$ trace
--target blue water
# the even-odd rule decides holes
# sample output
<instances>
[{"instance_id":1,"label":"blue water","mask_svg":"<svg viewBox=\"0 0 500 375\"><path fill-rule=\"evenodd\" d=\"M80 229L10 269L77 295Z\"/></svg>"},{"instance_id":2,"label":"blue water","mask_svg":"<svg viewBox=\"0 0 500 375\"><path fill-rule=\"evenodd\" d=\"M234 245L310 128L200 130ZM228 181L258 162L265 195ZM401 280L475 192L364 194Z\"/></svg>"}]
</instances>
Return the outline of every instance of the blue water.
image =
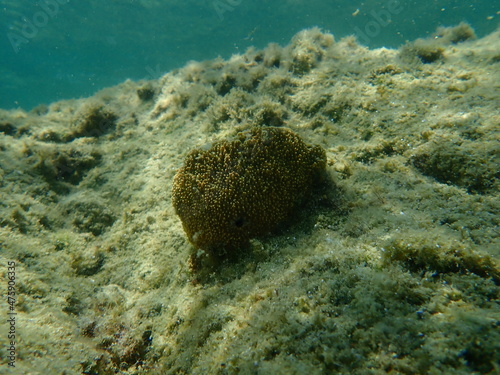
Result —
<instances>
[{"instance_id":1,"label":"blue water","mask_svg":"<svg viewBox=\"0 0 500 375\"><path fill-rule=\"evenodd\" d=\"M261 48L273 41L285 46L295 33L305 28L318 26L334 34L337 39L355 33L362 44L372 47L396 47L410 40L429 35L440 25L450 26L465 21L471 24L480 38L498 28L500 0L413 0L358 1L352 0L117 0L112 1L92 0L0 0L0 21L2 37L0 41L0 108L19 108L30 109L40 104L47 104L56 100L89 96L101 88L117 84L127 79L151 79L160 77L163 73L182 66L190 60L204 60L221 56L225 59L235 53L242 53L251 45Z\"/></svg>"}]
</instances>

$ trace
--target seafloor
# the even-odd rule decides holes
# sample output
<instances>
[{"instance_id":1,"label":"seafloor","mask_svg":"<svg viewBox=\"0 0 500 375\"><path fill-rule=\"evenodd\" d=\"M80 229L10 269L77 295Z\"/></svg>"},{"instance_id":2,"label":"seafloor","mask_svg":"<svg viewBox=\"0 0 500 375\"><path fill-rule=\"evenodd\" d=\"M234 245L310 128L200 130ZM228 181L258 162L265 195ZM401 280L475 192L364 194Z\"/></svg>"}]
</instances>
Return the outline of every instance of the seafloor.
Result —
<instances>
[{"instance_id":1,"label":"seafloor","mask_svg":"<svg viewBox=\"0 0 500 375\"><path fill-rule=\"evenodd\" d=\"M435 37L410 43L399 49L367 49L350 37L335 42L333 36L314 29L298 33L287 47L272 45L224 60L194 62L155 81L123 83L85 99L61 101L29 111L0 111L0 251L2 283L1 374L415 374L486 374L500 371L499 165L500 31L477 40L465 24L455 28L439 30ZM223 263L201 277L189 265L189 257L196 251L187 239L171 204L172 179L189 150L233 135L252 126L281 126L290 128L309 143L322 145L327 152L328 172L336 185L329 204L318 204L303 211L300 220L275 235L251 241L251 250L234 261ZM16 368L9 368L5 354L8 346L7 262L15 262Z\"/></svg>"}]
</instances>

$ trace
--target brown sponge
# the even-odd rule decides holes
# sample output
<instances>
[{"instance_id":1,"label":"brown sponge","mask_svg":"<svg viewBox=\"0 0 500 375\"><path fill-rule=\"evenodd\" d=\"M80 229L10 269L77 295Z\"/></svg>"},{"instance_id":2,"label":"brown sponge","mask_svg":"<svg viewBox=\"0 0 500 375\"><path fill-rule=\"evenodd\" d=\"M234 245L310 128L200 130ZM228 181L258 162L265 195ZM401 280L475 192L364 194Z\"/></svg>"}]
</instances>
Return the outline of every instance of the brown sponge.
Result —
<instances>
[{"instance_id":1,"label":"brown sponge","mask_svg":"<svg viewBox=\"0 0 500 375\"><path fill-rule=\"evenodd\" d=\"M287 222L301 204L311 193L315 184L324 174L326 163L326 152L319 146L311 146L304 143L297 134L288 129L275 127L258 127L239 134L235 140L224 140L216 143L208 150L195 150L189 153L183 167L178 170L173 182L173 205L181 220L189 241L199 248L205 250L211 255L218 257L245 245L252 238L262 236L274 231L282 224Z\"/></svg>"}]
</instances>

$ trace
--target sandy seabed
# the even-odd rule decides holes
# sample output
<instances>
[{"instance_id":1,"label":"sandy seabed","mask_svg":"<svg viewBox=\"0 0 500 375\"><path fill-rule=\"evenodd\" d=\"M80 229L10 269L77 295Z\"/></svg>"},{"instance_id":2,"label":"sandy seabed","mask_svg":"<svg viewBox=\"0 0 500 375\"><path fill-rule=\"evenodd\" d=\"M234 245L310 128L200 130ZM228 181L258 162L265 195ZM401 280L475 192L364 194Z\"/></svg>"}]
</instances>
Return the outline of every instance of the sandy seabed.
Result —
<instances>
[{"instance_id":1,"label":"sandy seabed","mask_svg":"<svg viewBox=\"0 0 500 375\"><path fill-rule=\"evenodd\" d=\"M477 40L465 24L453 28L438 30L437 37L410 43L398 49L367 49L350 37L338 41L317 29L303 30L285 47L273 45L224 60L193 62L154 81L126 82L85 99L61 101L26 112L22 110L0 111L0 273L2 277L1 374L486 374L500 371L499 165L500 31ZM327 152L328 170L337 188L334 204L308 208L306 217L272 236L253 240L250 251L235 261L222 264L201 279L189 267L189 257L197 251L187 240L171 202L172 178L190 150L234 135L253 126L279 126L291 128L307 142L322 146ZM15 368L9 366L9 306L15 314ZM15 302L7 300L8 278L14 279Z\"/></svg>"}]
</instances>

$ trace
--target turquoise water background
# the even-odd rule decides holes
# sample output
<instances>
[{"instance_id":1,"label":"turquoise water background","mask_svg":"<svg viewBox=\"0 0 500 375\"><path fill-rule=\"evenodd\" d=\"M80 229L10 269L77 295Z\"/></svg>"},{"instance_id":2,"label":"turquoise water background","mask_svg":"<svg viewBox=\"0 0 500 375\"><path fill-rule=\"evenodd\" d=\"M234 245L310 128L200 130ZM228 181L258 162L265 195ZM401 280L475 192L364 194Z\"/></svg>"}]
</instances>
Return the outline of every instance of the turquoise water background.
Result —
<instances>
[{"instance_id":1,"label":"turquoise water background","mask_svg":"<svg viewBox=\"0 0 500 375\"><path fill-rule=\"evenodd\" d=\"M56 100L89 96L100 89L120 83L127 79L154 79L173 69L181 67L190 60L204 60L220 57L227 58L236 53L242 53L250 46L261 48L272 42L286 46L294 34L305 28L317 26L334 34L337 39L355 33L361 43L370 47L397 47L409 40L429 36L439 25L450 26L465 21L471 24L480 38L498 28L500 0L417 0L413 1L297 0L192 0L42 0L38 1L0 0L1 50L0 71L0 109L21 107L28 110L40 104L47 104Z\"/></svg>"}]
</instances>

